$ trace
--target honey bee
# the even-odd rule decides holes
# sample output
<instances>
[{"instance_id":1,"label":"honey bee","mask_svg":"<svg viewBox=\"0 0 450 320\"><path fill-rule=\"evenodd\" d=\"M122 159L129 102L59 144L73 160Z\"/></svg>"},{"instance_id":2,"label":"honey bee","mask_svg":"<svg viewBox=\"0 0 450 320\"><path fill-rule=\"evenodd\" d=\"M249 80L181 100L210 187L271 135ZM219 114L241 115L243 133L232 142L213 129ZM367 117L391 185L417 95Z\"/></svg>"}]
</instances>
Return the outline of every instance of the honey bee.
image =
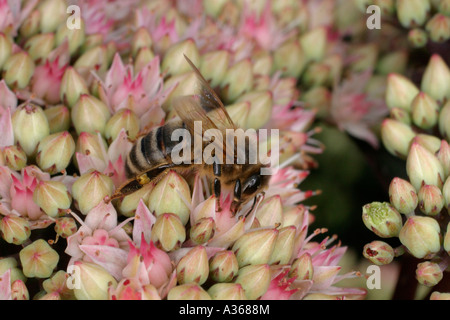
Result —
<instances>
[{"instance_id":1,"label":"honey bee","mask_svg":"<svg viewBox=\"0 0 450 320\"><path fill-rule=\"evenodd\" d=\"M199 83L199 90L198 94L180 97L173 102L172 106L179 117L167 122L163 125L153 129L147 134L137 139L127 157L126 162L126 173L129 180L122 185L110 199L120 198L138 190L148 183L156 182L171 170L179 172L196 172L209 177L218 205L215 209L220 210L220 196L223 189L229 190L232 194L231 210L233 215L245 204L254 198L253 207L258 195L262 194L268 183L269 175L261 175L261 169L268 166L258 161L250 163L248 154L249 150L247 144L244 151L245 161L236 161L232 163L215 160L217 155L213 153L214 159L202 159L202 163L176 164L172 161L171 153L173 149L181 140L172 141L172 133L177 129L185 129L193 136L197 133L194 121L201 121L202 134L209 129L216 129L225 134L226 129L237 129L220 99L189 58L185 58L192 68ZM230 151L229 148L238 148L237 144L219 146L217 140L211 141L203 138L201 148L205 148L214 143L223 153ZM240 150L231 150L236 160ZM190 152L195 153L193 146Z\"/></svg>"}]
</instances>

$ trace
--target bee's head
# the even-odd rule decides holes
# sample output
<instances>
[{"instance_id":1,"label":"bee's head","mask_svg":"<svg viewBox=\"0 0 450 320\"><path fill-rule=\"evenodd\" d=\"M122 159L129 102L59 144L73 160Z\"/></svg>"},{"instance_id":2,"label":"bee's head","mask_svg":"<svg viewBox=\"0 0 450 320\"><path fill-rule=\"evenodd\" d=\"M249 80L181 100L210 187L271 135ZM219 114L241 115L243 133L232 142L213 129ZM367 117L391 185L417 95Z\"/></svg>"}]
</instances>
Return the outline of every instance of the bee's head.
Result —
<instances>
[{"instance_id":1,"label":"bee's head","mask_svg":"<svg viewBox=\"0 0 450 320\"><path fill-rule=\"evenodd\" d=\"M267 187L270 176L261 174L261 170L258 169L257 171L254 171L242 178L237 179L234 186L234 196L233 201L231 205L231 212L236 213L240 206L246 203L250 200L254 198L260 193Z\"/></svg>"}]
</instances>

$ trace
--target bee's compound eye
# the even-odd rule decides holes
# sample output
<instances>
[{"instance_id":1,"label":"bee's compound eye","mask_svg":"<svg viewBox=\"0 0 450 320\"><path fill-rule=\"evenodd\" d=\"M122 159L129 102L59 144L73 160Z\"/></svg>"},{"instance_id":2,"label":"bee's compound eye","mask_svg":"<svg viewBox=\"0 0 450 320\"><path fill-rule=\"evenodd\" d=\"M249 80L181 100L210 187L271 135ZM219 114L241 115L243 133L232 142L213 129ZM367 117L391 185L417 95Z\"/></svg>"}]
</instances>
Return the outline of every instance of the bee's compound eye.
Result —
<instances>
[{"instance_id":1,"label":"bee's compound eye","mask_svg":"<svg viewBox=\"0 0 450 320\"><path fill-rule=\"evenodd\" d=\"M258 175L254 175L252 176L247 180L246 181L244 185L244 191L242 191L246 194L252 194L254 193L260 188L261 184L261 178L259 174Z\"/></svg>"}]
</instances>

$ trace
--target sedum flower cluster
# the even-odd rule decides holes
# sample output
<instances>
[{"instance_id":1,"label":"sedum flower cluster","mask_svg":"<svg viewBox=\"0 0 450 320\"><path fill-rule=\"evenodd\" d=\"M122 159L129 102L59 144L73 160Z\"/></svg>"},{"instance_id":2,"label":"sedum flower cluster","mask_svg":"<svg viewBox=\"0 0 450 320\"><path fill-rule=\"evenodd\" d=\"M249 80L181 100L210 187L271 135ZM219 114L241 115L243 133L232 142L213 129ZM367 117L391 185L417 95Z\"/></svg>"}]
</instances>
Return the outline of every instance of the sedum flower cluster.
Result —
<instances>
[{"instance_id":1,"label":"sedum flower cluster","mask_svg":"<svg viewBox=\"0 0 450 320\"><path fill-rule=\"evenodd\" d=\"M406 177L394 177L389 186L389 202L374 202L364 206L362 217L365 225L378 236L382 238L398 238L401 245L395 248L384 241L376 240L366 245L363 250L364 256L377 265L390 264L394 258L404 254L409 254L420 260L416 268L416 278L419 283L428 287L432 287L440 283L449 265L450 243L450 217L449 212L450 196L449 145L450 69L441 56L434 54L430 59L419 84L416 84L406 76L393 73L389 75L386 93L386 103L390 110L390 116L383 121L381 128L381 137L384 145L391 154L405 161ZM444 298L437 290L430 298Z\"/></svg>"},{"instance_id":2,"label":"sedum flower cluster","mask_svg":"<svg viewBox=\"0 0 450 320\"><path fill-rule=\"evenodd\" d=\"M384 19L397 28L403 30L406 34L406 38L409 44L412 48L422 48L428 45L442 44L450 39L450 3L446 0L399 0L395 1L391 0L356 0L357 5L365 14L367 6L374 5L380 7Z\"/></svg>"},{"instance_id":3,"label":"sedum flower cluster","mask_svg":"<svg viewBox=\"0 0 450 320\"><path fill-rule=\"evenodd\" d=\"M336 286L340 280L357 276L357 272L341 274L340 261L346 250L333 236L316 241L327 229L311 230L311 208L300 203L318 192L298 188L316 162L311 155L322 151L321 144L312 137L316 131L312 126L316 112L300 104L297 82L300 78L307 87L333 82L339 72L339 57L329 49L329 21L321 21L316 1L264 1L40 0L0 0L0 247L0 299L322 299L363 298L366 290ZM189 176L172 171L157 182L151 182L135 193L110 203L109 198L126 180L124 162L136 138L163 124L174 116L172 101L179 96L194 94L196 85L195 75L182 55L189 57L221 97L232 119L242 128L275 128L280 130L280 170L270 178L269 187L253 208L245 207L235 215L230 212L231 198L223 196L216 200L204 175ZM39 289L34 293L27 285L37 279Z\"/></svg>"}]
</instances>

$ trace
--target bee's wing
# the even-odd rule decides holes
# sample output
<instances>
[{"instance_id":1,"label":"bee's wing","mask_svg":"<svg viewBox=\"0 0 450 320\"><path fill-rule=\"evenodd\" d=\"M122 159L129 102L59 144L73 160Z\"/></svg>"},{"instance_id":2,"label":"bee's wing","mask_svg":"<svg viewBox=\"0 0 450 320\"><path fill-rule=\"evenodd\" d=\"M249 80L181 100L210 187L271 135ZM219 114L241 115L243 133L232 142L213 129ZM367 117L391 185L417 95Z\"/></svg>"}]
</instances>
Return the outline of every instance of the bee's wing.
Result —
<instances>
[{"instance_id":1,"label":"bee's wing","mask_svg":"<svg viewBox=\"0 0 450 320\"><path fill-rule=\"evenodd\" d=\"M177 98L173 101L173 107L192 135L198 134L205 138L205 132L210 129L215 129L220 131L222 138L212 141L215 147L215 150L227 157L234 157L234 148L230 145L225 143L226 137L226 129L236 129L236 127L226 110L220 99L192 62L185 56L186 60L190 65L197 76L198 82L198 93L194 95ZM201 128L199 125L195 126L195 121L201 121ZM211 159L203 159L206 163L211 163ZM233 160L231 158L227 161Z\"/></svg>"},{"instance_id":2,"label":"bee's wing","mask_svg":"<svg viewBox=\"0 0 450 320\"><path fill-rule=\"evenodd\" d=\"M197 93L194 97L197 97L196 107L201 107L204 111L207 117L215 124L214 128L221 130L230 129L236 129L236 127L232 120L228 114L223 104L220 99L205 79L197 68L190 59L185 56L185 58L192 68L196 75L198 80ZM176 111L180 114L178 109L180 109L183 107L178 105L178 107L175 107Z\"/></svg>"}]
</instances>

